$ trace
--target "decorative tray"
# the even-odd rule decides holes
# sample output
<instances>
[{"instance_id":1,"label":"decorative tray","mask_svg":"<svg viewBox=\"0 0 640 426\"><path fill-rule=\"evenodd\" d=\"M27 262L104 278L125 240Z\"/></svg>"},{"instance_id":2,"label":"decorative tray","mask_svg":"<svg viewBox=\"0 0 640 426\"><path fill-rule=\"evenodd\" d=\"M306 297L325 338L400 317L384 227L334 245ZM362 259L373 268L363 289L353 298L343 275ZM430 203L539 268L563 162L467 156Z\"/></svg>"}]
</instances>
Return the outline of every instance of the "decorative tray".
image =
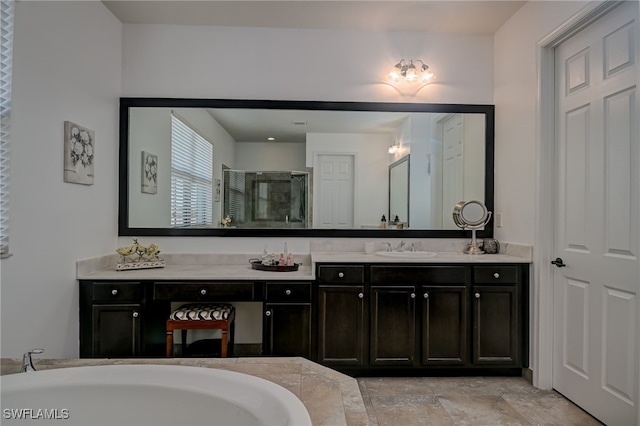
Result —
<instances>
[{"instance_id":1,"label":"decorative tray","mask_svg":"<svg viewBox=\"0 0 640 426\"><path fill-rule=\"evenodd\" d=\"M165 268L165 260L157 260L155 261L144 261L136 262L116 263L116 271L133 270L145 269L158 268Z\"/></svg>"},{"instance_id":2,"label":"decorative tray","mask_svg":"<svg viewBox=\"0 0 640 426\"><path fill-rule=\"evenodd\" d=\"M260 260L256 259L251 259L250 261L252 269L267 271L284 272L297 271L300 265L296 263L297 264L287 266L283 265L264 265Z\"/></svg>"}]
</instances>

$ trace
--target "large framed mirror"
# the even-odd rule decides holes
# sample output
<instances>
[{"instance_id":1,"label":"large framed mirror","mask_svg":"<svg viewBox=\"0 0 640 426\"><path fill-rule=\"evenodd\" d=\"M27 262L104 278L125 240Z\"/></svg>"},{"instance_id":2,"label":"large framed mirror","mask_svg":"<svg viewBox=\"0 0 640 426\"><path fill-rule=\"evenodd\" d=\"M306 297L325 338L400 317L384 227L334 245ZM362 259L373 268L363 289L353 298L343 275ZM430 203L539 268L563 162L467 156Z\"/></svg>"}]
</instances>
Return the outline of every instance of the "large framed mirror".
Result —
<instances>
[{"instance_id":1,"label":"large framed mirror","mask_svg":"<svg viewBox=\"0 0 640 426\"><path fill-rule=\"evenodd\" d=\"M151 98L120 98L119 236L349 237L466 238L469 232L455 226L451 212L459 201L480 200L492 211L494 184L494 105L201 99ZM380 228L380 216L392 214L397 202L406 203L404 226ZM492 237L492 222L477 234L483 237ZM402 191L391 188L397 183L406 186Z\"/></svg>"}]
</instances>

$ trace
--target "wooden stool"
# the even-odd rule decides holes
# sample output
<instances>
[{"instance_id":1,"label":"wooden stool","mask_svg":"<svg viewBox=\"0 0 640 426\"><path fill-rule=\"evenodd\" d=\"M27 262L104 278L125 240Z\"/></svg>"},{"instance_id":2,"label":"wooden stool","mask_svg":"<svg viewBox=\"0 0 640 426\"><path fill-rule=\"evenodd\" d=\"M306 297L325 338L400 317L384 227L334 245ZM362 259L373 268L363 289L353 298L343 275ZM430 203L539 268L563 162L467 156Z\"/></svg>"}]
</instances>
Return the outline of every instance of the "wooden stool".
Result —
<instances>
[{"instance_id":1,"label":"wooden stool","mask_svg":"<svg viewBox=\"0 0 640 426\"><path fill-rule=\"evenodd\" d=\"M187 330L204 329L212 329L221 330L222 334L221 345L221 357L226 358L228 354L228 344L230 340L233 345L233 336L235 312L233 305L221 303L216 304L210 303L194 303L181 306L170 314L170 317L166 324L166 353L167 357L173 357L173 334L174 330L182 330L182 340L183 354L186 344Z\"/></svg>"}]
</instances>

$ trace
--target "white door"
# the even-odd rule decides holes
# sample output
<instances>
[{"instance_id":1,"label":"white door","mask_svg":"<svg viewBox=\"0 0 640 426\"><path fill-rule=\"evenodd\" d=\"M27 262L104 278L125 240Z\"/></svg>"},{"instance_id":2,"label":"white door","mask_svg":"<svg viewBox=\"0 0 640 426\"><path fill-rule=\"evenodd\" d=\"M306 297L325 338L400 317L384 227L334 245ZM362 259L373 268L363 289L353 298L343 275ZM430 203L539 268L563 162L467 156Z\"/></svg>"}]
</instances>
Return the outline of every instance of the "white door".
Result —
<instances>
[{"instance_id":1,"label":"white door","mask_svg":"<svg viewBox=\"0 0 640 426\"><path fill-rule=\"evenodd\" d=\"M560 45L556 50L557 129L556 157L557 180L555 222L555 255L563 261L554 270L554 325L553 388L608 425L638 425L638 330L640 323L638 298L640 291L639 265L640 247L640 174L638 67L639 50L638 25L638 2L629 2L616 8Z\"/></svg>"},{"instance_id":2,"label":"white door","mask_svg":"<svg viewBox=\"0 0 640 426\"><path fill-rule=\"evenodd\" d=\"M314 199L314 207L313 228L349 229L354 227L354 155L318 155L316 166L314 170L315 189L317 195Z\"/></svg>"},{"instance_id":3,"label":"white door","mask_svg":"<svg viewBox=\"0 0 640 426\"><path fill-rule=\"evenodd\" d=\"M443 123L443 202L442 206L443 212L443 229L458 229L453 220L452 212L457 203L461 201L471 201L469 200L464 200L463 183L464 154L463 143L463 127L462 116L458 113L446 119Z\"/></svg>"}]
</instances>

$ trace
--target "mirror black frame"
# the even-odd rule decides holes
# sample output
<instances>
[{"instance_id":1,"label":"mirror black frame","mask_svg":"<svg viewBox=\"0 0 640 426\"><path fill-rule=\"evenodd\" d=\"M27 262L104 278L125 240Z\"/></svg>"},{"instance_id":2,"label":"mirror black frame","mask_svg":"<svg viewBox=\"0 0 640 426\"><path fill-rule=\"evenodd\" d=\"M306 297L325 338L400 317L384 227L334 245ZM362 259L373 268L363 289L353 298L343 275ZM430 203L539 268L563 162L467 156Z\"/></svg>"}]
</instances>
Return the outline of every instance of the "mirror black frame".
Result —
<instances>
[{"instance_id":1,"label":"mirror black frame","mask_svg":"<svg viewBox=\"0 0 640 426\"><path fill-rule=\"evenodd\" d=\"M484 104L444 104L410 103L352 102L271 100L215 99L179 98L151 98L125 97L120 99L120 115L118 235L123 236L204 236L233 237L325 237L338 238L342 237L381 238L468 238L471 231L434 229L344 229L320 229L316 228L296 229L276 228L272 229L238 228L129 228L129 108L136 107L181 108L197 108L284 109L362 111L449 113L476 113L485 114L485 205L489 211L493 211L494 201L494 147L495 125L495 106ZM479 238L493 238L493 217L485 228L477 232Z\"/></svg>"}]
</instances>

